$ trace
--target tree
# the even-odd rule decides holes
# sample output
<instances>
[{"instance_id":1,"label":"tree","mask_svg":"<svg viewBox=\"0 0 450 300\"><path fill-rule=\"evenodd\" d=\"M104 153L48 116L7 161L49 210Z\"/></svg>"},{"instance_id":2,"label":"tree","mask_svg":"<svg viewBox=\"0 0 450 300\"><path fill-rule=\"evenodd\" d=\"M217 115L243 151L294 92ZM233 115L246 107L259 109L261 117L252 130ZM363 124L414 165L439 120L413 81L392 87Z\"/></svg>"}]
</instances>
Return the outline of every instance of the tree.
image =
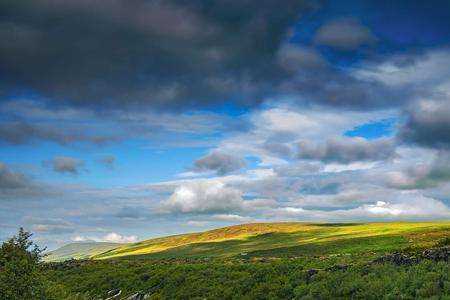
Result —
<instances>
[{"instance_id":1,"label":"tree","mask_svg":"<svg viewBox=\"0 0 450 300\"><path fill-rule=\"evenodd\" d=\"M31 240L32 234L20 228L18 234L1 245L0 250L0 300L42 300L77 299L76 297L72 298L66 290L62 286L49 284L42 272L41 264L42 254L45 249L41 249Z\"/></svg>"},{"instance_id":2,"label":"tree","mask_svg":"<svg viewBox=\"0 0 450 300\"><path fill-rule=\"evenodd\" d=\"M39 271L39 263L43 249L41 249L30 240L32 235L20 228L18 234L9 240L3 243L0 249L0 289L1 299L15 300L30 299L46 299L45 294L45 289L42 278Z\"/></svg>"}]
</instances>

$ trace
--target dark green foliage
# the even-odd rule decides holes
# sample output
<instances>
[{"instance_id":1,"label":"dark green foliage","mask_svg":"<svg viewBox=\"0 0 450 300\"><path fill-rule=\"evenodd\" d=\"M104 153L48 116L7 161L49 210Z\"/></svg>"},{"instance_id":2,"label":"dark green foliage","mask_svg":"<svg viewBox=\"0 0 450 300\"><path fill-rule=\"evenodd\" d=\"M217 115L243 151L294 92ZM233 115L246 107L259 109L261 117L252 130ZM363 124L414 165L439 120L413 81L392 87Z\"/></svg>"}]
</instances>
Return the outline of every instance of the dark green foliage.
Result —
<instances>
[{"instance_id":1,"label":"dark green foliage","mask_svg":"<svg viewBox=\"0 0 450 300\"><path fill-rule=\"evenodd\" d=\"M123 289L125 296L141 290L152 295L150 299L293 299L450 299L450 271L448 261L438 262L424 261L416 265L399 267L391 264L359 264L346 270L330 271L321 270L312 276L308 275L309 265L299 260L284 259L265 261L198 261L190 262L173 260L169 261L147 261L143 260L97 261L86 263L78 267L47 271L50 279L70 287L75 292L90 291L92 297L105 297L107 291L114 289Z\"/></svg>"},{"instance_id":2,"label":"dark green foliage","mask_svg":"<svg viewBox=\"0 0 450 300\"><path fill-rule=\"evenodd\" d=\"M2 295L2 299L20 300L25 299L47 299L45 296L45 287L42 283L42 277L39 272L39 262L42 250L40 249L30 240L31 234L20 228L19 234L1 245L0 252L0 292Z\"/></svg>"},{"instance_id":3,"label":"dark green foliage","mask_svg":"<svg viewBox=\"0 0 450 300\"><path fill-rule=\"evenodd\" d=\"M50 284L46 279L43 274L40 261L42 257L41 253L44 249L41 249L31 241L31 234L20 228L19 233L15 236L1 245L0 250L0 300L35 300L42 300L81 299L78 295L72 295L62 286L58 284Z\"/></svg>"}]
</instances>

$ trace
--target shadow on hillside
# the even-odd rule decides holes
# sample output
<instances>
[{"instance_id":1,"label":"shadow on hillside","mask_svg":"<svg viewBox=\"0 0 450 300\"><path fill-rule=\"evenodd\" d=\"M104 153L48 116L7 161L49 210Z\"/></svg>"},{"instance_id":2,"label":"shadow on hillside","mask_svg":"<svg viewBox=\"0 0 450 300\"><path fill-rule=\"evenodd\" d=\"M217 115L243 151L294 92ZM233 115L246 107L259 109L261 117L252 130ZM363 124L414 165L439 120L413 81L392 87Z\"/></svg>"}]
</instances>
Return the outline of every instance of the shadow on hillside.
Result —
<instances>
[{"instance_id":1,"label":"shadow on hillside","mask_svg":"<svg viewBox=\"0 0 450 300\"><path fill-rule=\"evenodd\" d=\"M391 235L367 237L348 237L332 240L328 238L312 241L310 240L312 232L307 233L303 232L299 233L268 233L256 236L243 240L232 240L219 242L197 243L178 247L155 253L133 256L123 257L126 259L138 259L142 258L146 259L199 258L255 257L289 257L312 256L318 256L334 254L342 254L372 252L387 252L398 250L404 247L408 244L408 240L404 237L396 235Z\"/></svg>"}]
</instances>

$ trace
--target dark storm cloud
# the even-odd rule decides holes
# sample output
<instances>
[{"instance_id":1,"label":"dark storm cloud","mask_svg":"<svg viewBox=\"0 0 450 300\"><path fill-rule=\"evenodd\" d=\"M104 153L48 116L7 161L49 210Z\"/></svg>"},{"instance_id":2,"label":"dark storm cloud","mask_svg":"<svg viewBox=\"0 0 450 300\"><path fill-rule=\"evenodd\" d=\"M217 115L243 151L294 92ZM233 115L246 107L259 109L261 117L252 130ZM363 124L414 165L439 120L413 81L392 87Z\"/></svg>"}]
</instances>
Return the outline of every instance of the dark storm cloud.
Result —
<instances>
[{"instance_id":1,"label":"dark storm cloud","mask_svg":"<svg viewBox=\"0 0 450 300\"><path fill-rule=\"evenodd\" d=\"M336 162L347 163L357 161L377 161L392 158L395 154L395 144L390 140L384 138L372 141L369 141L363 138L357 137L355 138L337 138L331 139L324 144L318 144L313 142L303 141L299 144L300 149L299 158L304 159L310 159L331 162Z\"/></svg>"},{"instance_id":2,"label":"dark storm cloud","mask_svg":"<svg viewBox=\"0 0 450 300\"><path fill-rule=\"evenodd\" d=\"M407 120L405 124L399 131L398 137L405 142L409 143L413 143L421 146L435 148L441 148L450 149L450 99L445 96L441 99L437 100L426 100L414 103L407 111Z\"/></svg>"},{"instance_id":3,"label":"dark storm cloud","mask_svg":"<svg viewBox=\"0 0 450 300\"><path fill-rule=\"evenodd\" d=\"M280 92L291 97L297 104L319 104L330 107L336 107L342 109L349 109L353 110L370 109L374 110L384 108L401 106L415 95L414 89L405 89L401 87L393 87L377 80L363 78L359 78L352 74L343 72L335 68L328 66L318 66L314 68L306 68L293 75L290 79L282 83L279 88Z\"/></svg>"},{"instance_id":4,"label":"dark storm cloud","mask_svg":"<svg viewBox=\"0 0 450 300\"><path fill-rule=\"evenodd\" d=\"M119 137L103 135L93 136L95 135L88 135L72 129L59 126L59 127L47 125L42 125L23 122L9 122L5 123L0 123L0 144L17 145L24 144L28 144L38 140L50 141L65 146L81 143L93 144L99 146L106 145L116 141L120 138Z\"/></svg>"},{"instance_id":5,"label":"dark storm cloud","mask_svg":"<svg viewBox=\"0 0 450 300\"><path fill-rule=\"evenodd\" d=\"M154 107L177 108L192 105L210 105L214 102L237 98L247 104L257 99L256 95L271 89L281 77L281 71L273 62L274 54L286 37L288 29L298 17L318 5L311 0L295 1L283 1L282 5L276 1L200 1L119 0L109 1L63 0L59 1L51 0L29 1L3 0L0 4L0 58L1 78L11 86L31 88L55 99L96 107L143 103L149 104Z\"/></svg>"},{"instance_id":6,"label":"dark storm cloud","mask_svg":"<svg viewBox=\"0 0 450 300\"><path fill-rule=\"evenodd\" d=\"M375 43L375 38L369 29L362 25L358 20L350 18L343 18L328 22L319 29L314 38L315 43L330 46L343 51L348 51L364 45L371 45Z\"/></svg>"},{"instance_id":7,"label":"dark storm cloud","mask_svg":"<svg viewBox=\"0 0 450 300\"><path fill-rule=\"evenodd\" d=\"M48 161L43 164L50 166L55 172L61 173L65 173L78 174L80 170L84 163L81 160L70 157L60 156L56 157L55 157Z\"/></svg>"},{"instance_id":8,"label":"dark storm cloud","mask_svg":"<svg viewBox=\"0 0 450 300\"><path fill-rule=\"evenodd\" d=\"M0 162L0 190L7 189L18 189L26 187L29 183L29 180L24 175L18 174L14 172L6 165Z\"/></svg>"},{"instance_id":9,"label":"dark storm cloud","mask_svg":"<svg viewBox=\"0 0 450 300\"><path fill-rule=\"evenodd\" d=\"M277 53L276 57L276 61L281 67L287 71L294 72L305 69L316 69L324 66L324 62L318 53L311 49L307 47L292 44L288 44L281 47Z\"/></svg>"},{"instance_id":10,"label":"dark storm cloud","mask_svg":"<svg viewBox=\"0 0 450 300\"><path fill-rule=\"evenodd\" d=\"M204 157L194 161L194 171L214 171L222 175L234 171L238 170L245 166L245 161L239 157L221 152L222 151L214 151Z\"/></svg>"}]
</instances>

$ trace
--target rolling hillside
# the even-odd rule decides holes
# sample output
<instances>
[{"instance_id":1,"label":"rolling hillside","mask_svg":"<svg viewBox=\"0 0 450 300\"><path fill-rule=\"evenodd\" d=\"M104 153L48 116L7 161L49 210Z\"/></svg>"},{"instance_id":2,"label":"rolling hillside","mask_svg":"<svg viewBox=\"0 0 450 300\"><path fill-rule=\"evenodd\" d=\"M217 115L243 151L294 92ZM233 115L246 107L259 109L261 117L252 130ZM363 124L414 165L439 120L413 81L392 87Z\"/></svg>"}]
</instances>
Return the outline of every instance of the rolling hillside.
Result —
<instances>
[{"instance_id":1,"label":"rolling hillside","mask_svg":"<svg viewBox=\"0 0 450 300\"><path fill-rule=\"evenodd\" d=\"M117 247L123 244L112 243L92 242L81 242L79 243L74 243L68 244L62 247L48 253L48 256L44 257L44 261L50 262L57 261L62 261L70 259L85 259L90 258L95 255L99 254Z\"/></svg>"},{"instance_id":2,"label":"rolling hillside","mask_svg":"<svg viewBox=\"0 0 450 300\"><path fill-rule=\"evenodd\" d=\"M407 249L413 250L431 247L448 240L450 236L450 222L444 223L361 223L347 224L293 223L267 223L239 225L198 233L186 234L153 239L117 247L93 256L94 259L105 259L121 257L146 258L206 258L217 257L221 258L236 257L286 257L359 254L364 255L376 255L384 253Z\"/></svg>"}]
</instances>

